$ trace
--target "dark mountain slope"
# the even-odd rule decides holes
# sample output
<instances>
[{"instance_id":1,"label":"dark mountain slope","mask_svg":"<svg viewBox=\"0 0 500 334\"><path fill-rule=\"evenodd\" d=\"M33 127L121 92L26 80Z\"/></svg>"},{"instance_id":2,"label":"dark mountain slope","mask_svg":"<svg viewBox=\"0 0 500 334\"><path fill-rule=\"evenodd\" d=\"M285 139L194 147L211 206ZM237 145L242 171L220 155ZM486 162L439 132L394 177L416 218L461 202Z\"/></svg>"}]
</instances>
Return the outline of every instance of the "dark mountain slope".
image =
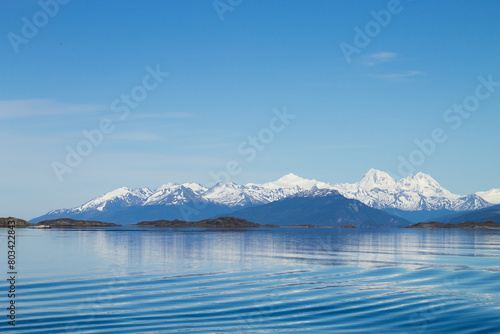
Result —
<instances>
[{"instance_id":1,"label":"dark mountain slope","mask_svg":"<svg viewBox=\"0 0 500 334\"><path fill-rule=\"evenodd\" d=\"M270 224L282 226L299 225L340 226L350 224L360 227L366 228L375 227L399 227L411 224L408 220L395 216L389 214L380 210L372 208L356 200L346 198L335 191L322 191L317 189L302 193L294 197L285 199L267 204L250 208L243 209L231 213L232 216L245 219L263 224Z\"/></svg>"},{"instance_id":2,"label":"dark mountain slope","mask_svg":"<svg viewBox=\"0 0 500 334\"><path fill-rule=\"evenodd\" d=\"M479 222L486 221L490 220L495 222L500 223L500 205L496 205L484 209L472 211L468 212L464 214L459 214L451 216L446 217L446 219L442 220L445 223L451 223L458 224L471 221L474 222Z\"/></svg>"}]
</instances>

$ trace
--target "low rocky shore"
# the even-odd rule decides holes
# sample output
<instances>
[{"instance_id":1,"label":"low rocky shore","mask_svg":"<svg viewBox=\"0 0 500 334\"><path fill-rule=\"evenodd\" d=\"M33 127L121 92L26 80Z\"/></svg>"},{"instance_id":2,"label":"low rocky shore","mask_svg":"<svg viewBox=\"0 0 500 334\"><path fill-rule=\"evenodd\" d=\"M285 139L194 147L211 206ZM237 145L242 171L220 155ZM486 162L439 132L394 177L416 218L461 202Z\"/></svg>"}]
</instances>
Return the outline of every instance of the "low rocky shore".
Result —
<instances>
[{"instance_id":1,"label":"low rocky shore","mask_svg":"<svg viewBox=\"0 0 500 334\"><path fill-rule=\"evenodd\" d=\"M67 218L60 218L62 219L47 220L39 222L34 226L49 226L52 228L57 228L78 227L105 227L120 226L122 225L112 223L108 223L97 221L76 220Z\"/></svg>"},{"instance_id":2,"label":"low rocky shore","mask_svg":"<svg viewBox=\"0 0 500 334\"><path fill-rule=\"evenodd\" d=\"M442 228L449 229L500 229L500 224L490 220L480 222L466 222L458 224L448 223L434 222L428 222L426 223L422 222L408 226L403 228L410 228L433 229L444 229Z\"/></svg>"},{"instance_id":3,"label":"low rocky shore","mask_svg":"<svg viewBox=\"0 0 500 334\"><path fill-rule=\"evenodd\" d=\"M256 223L250 222L244 219L237 218L231 217L220 217L222 218L209 219L193 222L177 220L168 221L170 220L147 221L141 222L131 226L154 227L184 228L188 227L209 228L245 228L268 227L279 227L275 225L263 225Z\"/></svg>"},{"instance_id":4,"label":"low rocky shore","mask_svg":"<svg viewBox=\"0 0 500 334\"><path fill-rule=\"evenodd\" d=\"M232 217L222 217L197 221L169 220L144 221L136 224L125 226L153 227L176 228L187 228L191 227L202 228L301 228L358 228L352 224L340 226L321 226L309 224L303 225L280 226L267 224L263 225L258 223L250 222L244 219ZM119 224L97 221L77 220L68 218L64 218L42 221L36 224L32 224L25 220L13 217L0 218L0 228L5 228L9 227L9 221L15 221L15 228L65 228L80 227L78 228L110 227L123 226ZM448 223L443 223L434 221L428 222L423 222L403 227L404 228L435 229L500 229L500 223L490 220L480 222L466 222L458 224Z\"/></svg>"},{"instance_id":5,"label":"low rocky shore","mask_svg":"<svg viewBox=\"0 0 500 334\"><path fill-rule=\"evenodd\" d=\"M267 225L246 221L248 220L232 217L222 217L197 221L167 220L145 221L139 223L125 226L153 227L176 228L187 228L191 227L202 228L276 228L280 227L289 228L358 228L351 224L338 227L334 226L301 225L287 226L281 226L266 224ZM62 218L42 221L36 224L32 224L24 220L11 217L9 218L0 218L0 227L8 227L8 221L16 221L16 227L22 228L28 227L40 229L45 228L81 228L106 227L123 226L119 224L96 221L79 220L67 218Z\"/></svg>"},{"instance_id":6,"label":"low rocky shore","mask_svg":"<svg viewBox=\"0 0 500 334\"><path fill-rule=\"evenodd\" d=\"M294 225L284 226L280 226L278 227L287 228L356 228L358 227L352 224L351 224L339 226L323 226L307 224L305 225Z\"/></svg>"},{"instance_id":7,"label":"low rocky shore","mask_svg":"<svg viewBox=\"0 0 500 334\"><path fill-rule=\"evenodd\" d=\"M10 217L6 218L0 218L0 228L6 228L11 226L10 224L9 226L9 221L13 221L15 222L14 226L17 228L23 228L33 226L33 224L29 223L29 222L22 219L17 218L13 217Z\"/></svg>"}]
</instances>

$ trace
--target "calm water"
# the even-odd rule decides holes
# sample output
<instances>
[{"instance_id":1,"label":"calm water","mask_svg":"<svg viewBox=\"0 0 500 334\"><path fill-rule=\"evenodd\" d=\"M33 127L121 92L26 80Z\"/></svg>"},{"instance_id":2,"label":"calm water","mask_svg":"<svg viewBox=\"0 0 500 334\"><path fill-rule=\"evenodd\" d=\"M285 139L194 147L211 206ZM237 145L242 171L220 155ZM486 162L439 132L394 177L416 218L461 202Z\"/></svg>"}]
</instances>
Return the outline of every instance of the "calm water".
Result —
<instances>
[{"instance_id":1,"label":"calm water","mask_svg":"<svg viewBox=\"0 0 500 334\"><path fill-rule=\"evenodd\" d=\"M194 229L141 229L122 228L118 230L99 230L83 231L18 229L18 299L16 333L290 333L500 333L500 231L417 230L399 229L376 230L346 229L266 229L221 231ZM0 331L8 330L6 314L6 281L2 280L0 301L2 305ZM0 257L2 275L6 277L6 229L0 229L1 246Z\"/></svg>"}]
</instances>

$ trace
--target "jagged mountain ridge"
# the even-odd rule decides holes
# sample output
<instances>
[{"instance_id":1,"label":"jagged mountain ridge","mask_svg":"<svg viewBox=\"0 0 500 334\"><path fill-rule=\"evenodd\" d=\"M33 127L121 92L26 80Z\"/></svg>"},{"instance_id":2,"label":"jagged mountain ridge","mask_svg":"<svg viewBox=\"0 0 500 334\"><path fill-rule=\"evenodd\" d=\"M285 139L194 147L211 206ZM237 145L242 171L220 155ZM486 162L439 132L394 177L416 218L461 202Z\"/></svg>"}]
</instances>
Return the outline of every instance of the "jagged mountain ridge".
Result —
<instances>
[{"instance_id":1,"label":"jagged mountain ridge","mask_svg":"<svg viewBox=\"0 0 500 334\"><path fill-rule=\"evenodd\" d=\"M354 199L349 199L341 195L338 191L331 189L320 189L314 187L310 190L306 190L289 197L263 205L242 209L231 213L235 217L249 219L267 224L283 226L312 224L322 226L329 226L338 227L351 224L358 227L365 228L397 227L406 226L411 223L407 220L368 206Z\"/></svg>"},{"instance_id":2,"label":"jagged mountain ridge","mask_svg":"<svg viewBox=\"0 0 500 334\"><path fill-rule=\"evenodd\" d=\"M352 184L342 183L330 185L326 183L302 178L293 174L286 175L275 181L262 184L254 184L238 185L234 183L219 183L209 188L196 183L186 183L182 184L168 183L153 191L146 188L129 189L124 187L114 190L96 198L78 207L67 209L54 210L32 221L57 217L93 218L112 215L114 211L125 211L130 208L141 208L140 212L146 212L148 208L160 208L164 212L173 212L173 207L190 207L194 202L196 207L211 208L211 212L230 212L247 207L266 204L301 194L304 196L309 191L316 189L336 190L342 195L350 199L355 199L371 207L379 209L395 209L409 211L423 210L428 211L436 210L465 211L481 209L492 205L477 194L465 196L454 194L443 188L431 176L421 173L407 177L397 181L388 174L382 171L371 169L359 182Z\"/></svg>"},{"instance_id":3,"label":"jagged mountain ridge","mask_svg":"<svg viewBox=\"0 0 500 334\"><path fill-rule=\"evenodd\" d=\"M454 194L439 185L440 184L429 175L420 172L397 181L388 174L382 171L371 169L359 182L352 184L336 184L331 187L337 190L344 196L348 198L356 199L369 206L380 209L392 208L407 211L417 211L422 210L426 211L437 210L464 211L481 209L493 205L476 194L466 196Z\"/></svg>"},{"instance_id":4,"label":"jagged mountain ridge","mask_svg":"<svg viewBox=\"0 0 500 334\"><path fill-rule=\"evenodd\" d=\"M102 212L108 210L135 206L182 205L193 202L200 203L208 203L232 207L240 207L263 204L282 199L313 188L330 188L328 184L312 180L307 180L289 173L276 181L260 185L256 184L238 185L234 183L218 183L209 189L199 184L193 183L176 184L172 183L165 184L154 191L146 188L131 189L124 187L114 190L96 198L78 207L70 209L51 210L48 215L59 214L73 214L96 210Z\"/></svg>"}]
</instances>

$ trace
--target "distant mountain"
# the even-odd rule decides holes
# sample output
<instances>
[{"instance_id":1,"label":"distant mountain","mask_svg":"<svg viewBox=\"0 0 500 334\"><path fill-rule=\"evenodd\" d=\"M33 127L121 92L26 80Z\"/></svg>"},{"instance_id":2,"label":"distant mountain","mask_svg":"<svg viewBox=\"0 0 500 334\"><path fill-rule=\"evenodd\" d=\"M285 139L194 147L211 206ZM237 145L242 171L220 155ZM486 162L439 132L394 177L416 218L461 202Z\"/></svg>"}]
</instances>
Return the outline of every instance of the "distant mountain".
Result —
<instances>
[{"instance_id":1,"label":"distant mountain","mask_svg":"<svg viewBox=\"0 0 500 334\"><path fill-rule=\"evenodd\" d=\"M270 224L282 226L303 225L335 226L339 227L345 225L352 224L358 227L397 227L409 225L409 221L389 214L377 209L372 208L354 199L348 199L338 193L338 191L333 190L312 188L314 189L302 192L294 196L263 205L255 207L243 209L232 213L232 216L258 222L261 224Z\"/></svg>"},{"instance_id":2,"label":"distant mountain","mask_svg":"<svg viewBox=\"0 0 500 334\"><path fill-rule=\"evenodd\" d=\"M457 214L450 216L443 220L444 223L450 223L459 224L465 222L479 222L486 221L490 220L495 222L500 223L500 205L496 205L488 208L483 209L465 213L466 214Z\"/></svg>"},{"instance_id":3,"label":"distant mountain","mask_svg":"<svg viewBox=\"0 0 500 334\"><path fill-rule=\"evenodd\" d=\"M392 208L386 208L381 210L393 215L403 218L412 222L426 222L436 220L441 220L451 216L455 216L457 213L457 211L445 210L446 209L440 210L422 210L408 211ZM472 212L470 211L458 211L461 213Z\"/></svg>"},{"instance_id":4,"label":"distant mountain","mask_svg":"<svg viewBox=\"0 0 500 334\"><path fill-rule=\"evenodd\" d=\"M89 210L80 212L73 209L52 211L47 214L31 220L32 223L37 223L44 220L49 220L66 217L79 220L93 220L110 222L125 225L132 224L146 220L150 221L166 219L175 219L192 221L205 219L217 216L223 216L235 210L229 207L211 203L187 202L179 205L147 205L131 206L116 208L112 207L105 207L102 211L96 210Z\"/></svg>"},{"instance_id":5,"label":"distant mountain","mask_svg":"<svg viewBox=\"0 0 500 334\"><path fill-rule=\"evenodd\" d=\"M352 184L336 184L331 187L337 190L346 197L356 199L372 207L382 209L390 208L408 211L429 211L440 210L461 211L481 209L492 205L476 194L465 196L454 194L442 187L430 175L419 173L407 177L397 181L385 172L372 169L359 182Z\"/></svg>"},{"instance_id":6,"label":"distant mountain","mask_svg":"<svg viewBox=\"0 0 500 334\"><path fill-rule=\"evenodd\" d=\"M196 183L188 183L180 184L168 183L153 191L146 188L131 189L123 187L109 192L75 208L54 210L30 222L36 223L42 220L65 218L106 221L122 224L129 224L144 220L178 219L191 221L210 218L220 215L226 215L238 210L266 204L295 196L300 193L314 189L336 190L345 197L357 200L373 208L386 210L390 213L412 221L430 220L443 215L486 208L492 205L479 195L495 200L497 192L493 191L465 196L454 194L443 188L429 175L418 173L397 181L385 172L372 169L359 182L352 184L329 184L315 180L304 179L293 174L286 175L275 181L262 184L254 184L238 185L234 183L219 183L209 188Z\"/></svg>"},{"instance_id":7,"label":"distant mountain","mask_svg":"<svg viewBox=\"0 0 500 334\"><path fill-rule=\"evenodd\" d=\"M105 221L123 224L130 224L145 220L177 219L190 221L211 218L218 215L226 215L241 208L265 204L291 196L313 187L320 188L330 187L328 184L314 180L303 179L293 174L289 174L275 181L260 185L256 184L238 185L234 183L219 183L210 188L194 183L175 184L171 183L166 184L153 191L146 188L131 189L124 187L109 192L75 208L54 210L30 221L36 223L41 221L66 217L76 219Z\"/></svg>"},{"instance_id":8,"label":"distant mountain","mask_svg":"<svg viewBox=\"0 0 500 334\"><path fill-rule=\"evenodd\" d=\"M476 194L488 202L494 204L500 204L500 189L490 189L492 190L481 192L477 192Z\"/></svg>"}]
</instances>

